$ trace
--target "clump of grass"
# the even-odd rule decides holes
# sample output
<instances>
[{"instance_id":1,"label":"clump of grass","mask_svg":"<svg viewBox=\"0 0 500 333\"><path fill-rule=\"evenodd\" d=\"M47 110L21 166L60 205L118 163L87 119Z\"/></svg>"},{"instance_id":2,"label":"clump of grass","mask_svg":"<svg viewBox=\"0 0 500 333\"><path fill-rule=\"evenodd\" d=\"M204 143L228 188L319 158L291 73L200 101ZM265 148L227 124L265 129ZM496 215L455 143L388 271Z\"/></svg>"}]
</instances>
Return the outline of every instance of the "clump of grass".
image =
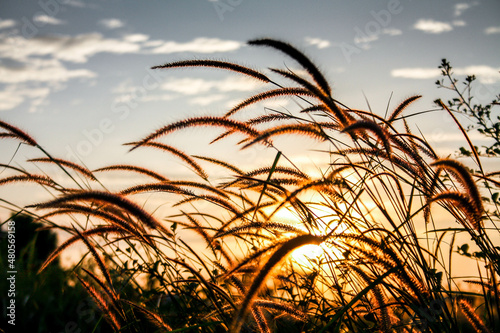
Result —
<instances>
[{"instance_id":1,"label":"clump of grass","mask_svg":"<svg viewBox=\"0 0 500 333\"><path fill-rule=\"evenodd\" d=\"M175 179L165 171L132 165L110 165L91 171L84 167L49 155L24 132L1 121L2 137L15 139L40 149L45 156L30 161L56 164L78 185L78 189L64 188L45 175L35 175L10 166L15 175L0 179L0 185L30 181L42 186L56 197L26 208L44 211L39 219L46 222L63 215L73 226L61 228L72 235L44 262L43 270L63 251L76 242L83 242L98 269L85 269L86 277L78 276L82 284L100 307L106 320L115 331L165 331L348 332L374 331L391 332L461 332L464 319L477 331L498 331L500 254L493 241L498 235L499 204L485 202L480 182L486 182L488 190L499 186L497 170L474 173L458 160L438 155L424 137L413 134L404 114L421 96L408 97L384 117L370 111L351 109L334 98L326 78L307 56L288 43L270 39L258 39L248 44L273 48L297 62L307 74L303 77L287 69L270 69L276 79L245 66L214 60L185 60L152 67L158 69L206 67L232 71L275 86L249 97L229 110L223 117L207 116L186 119L166 125L130 144L133 150L151 147L180 159L194 172L191 179ZM243 150L259 145L276 152L275 159L251 168L231 163L222 156L192 155L164 142L170 133L199 126L218 128L225 131L211 142L217 142L233 135L244 137L234 145ZM279 146L281 135L317 141L321 158L315 161L319 174L298 168ZM462 290L450 264L456 252L486 268L479 269L471 284L481 285L481 291ZM279 96L296 99L297 109L286 112L271 111L242 121L242 111L251 105ZM112 192L104 189L97 176L110 171L128 172L147 177L147 181ZM139 202L139 194L152 192L164 194L172 213L162 219ZM293 252L304 245L317 245L322 253L305 267L293 261ZM469 235L479 250L471 255L465 245L455 250L454 240L461 232ZM202 163L224 169L228 176L217 180ZM465 294L482 306L473 308L463 300ZM93 182L78 182L70 173L75 173ZM295 221L282 221L279 216L283 213L293 216ZM472 156L477 165L481 165L478 153ZM452 227L440 227L446 222L457 223ZM277 82L284 78L290 85Z\"/></svg>"}]
</instances>

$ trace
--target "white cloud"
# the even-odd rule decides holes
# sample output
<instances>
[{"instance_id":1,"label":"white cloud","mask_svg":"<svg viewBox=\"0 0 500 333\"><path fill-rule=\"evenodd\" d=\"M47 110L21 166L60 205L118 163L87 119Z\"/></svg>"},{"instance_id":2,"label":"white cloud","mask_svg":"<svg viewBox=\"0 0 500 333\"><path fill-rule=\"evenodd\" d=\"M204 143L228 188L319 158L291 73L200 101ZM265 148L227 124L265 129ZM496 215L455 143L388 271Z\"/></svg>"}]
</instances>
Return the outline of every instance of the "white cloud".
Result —
<instances>
[{"instance_id":1,"label":"white cloud","mask_svg":"<svg viewBox=\"0 0 500 333\"><path fill-rule=\"evenodd\" d=\"M213 95L203 96L197 97L190 100L189 99L189 104L204 106L206 106L213 103L224 99L226 96L222 94L211 94Z\"/></svg>"},{"instance_id":2,"label":"white cloud","mask_svg":"<svg viewBox=\"0 0 500 333\"><path fill-rule=\"evenodd\" d=\"M127 103L134 102L132 103L141 102L164 101L174 100L177 96L165 94L149 94L149 91L143 92L145 91L141 91L139 86L136 87L131 87L130 92L126 93L122 93L114 98L114 103Z\"/></svg>"},{"instance_id":3,"label":"white cloud","mask_svg":"<svg viewBox=\"0 0 500 333\"><path fill-rule=\"evenodd\" d=\"M290 104L290 98L284 97L280 97L282 98L278 98L271 100L266 100L263 105L267 108L272 109L276 109L284 107ZM242 101L238 101L238 103L240 102ZM234 106L235 104L231 105Z\"/></svg>"},{"instance_id":4,"label":"white cloud","mask_svg":"<svg viewBox=\"0 0 500 333\"><path fill-rule=\"evenodd\" d=\"M186 95L194 95L207 92L214 87L215 81L207 81L203 79L185 78L179 79L173 79L169 81L162 84L161 87L164 90L171 91Z\"/></svg>"},{"instance_id":5,"label":"white cloud","mask_svg":"<svg viewBox=\"0 0 500 333\"><path fill-rule=\"evenodd\" d=\"M0 111L4 110L8 110L13 108L21 104L24 100L23 96L19 95L14 86L4 89L0 90Z\"/></svg>"},{"instance_id":6,"label":"white cloud","mask_svg":"<svg viewBox=\"0 0 500 333\"><path fill-rule=\"evenodd\" d=\"M370 34L368 35L356 35L354 39L354 43L357 44L367 44L371 42L375 41L379 39L379 35L377 34ZM364 45L367 47L368 47L368 45Z\"/></svg>"},{"instance_id":7,"label":"white cloud","mask_svg":"<svg viewBox=\"0 0 500 333\"><path fill-rule=\"evenodd\" d=\"M391 76L396 77L408 78L413 79L425 79L434 78L440 76L441 71L439 69L435 68L401 68L399 69L395 69L391 71Z\"/></svg>"},{"instance_id":8,"label":"white cloud","mask_svg":"<svg viewBox=\"0 0 500 333\"><path fill-rule=\"evenodd\" d=\"M261 82L247 77L237 76L230 76L225 79L218 81L214 81L216 89L222 92L239 91L252 91L263 84Z\"/></svg>"},{"instance_id":9,"label":"white cloud","mask_svg":"<svg viewBox=\"0 0 500 333\"><path fill-rule=\"evenodd\" d=\"M384 29L383 29L382 33L391 36L395 36L400 35L402 34L402 30L394 28L386 28Z\"/></svg>"},{"instance_id":10,"label":"white cloud","mask_svg":"<svg viewBox=\"0 0 500 333\"><path fill-rule=\"evenodd\" d=\"M25 90L25 95L30 105L29 109L27 110L30 112L35 112L42 106L48 104L47 100L51 92L50 88L45 87L34 89L32 88Z\"/></svg>"},{"instance_id":11,"label":"white cloud","mask_svg":"<svg viewBox=\"0 0 500 333\"><path fill-rule=\"evenodd\" d=\"M290 104L290 98L288 97L278 97L274 99L268 99L263 102L262 106L268 109L274 109L272 110L279 109L285 107ZM231 99L226 102L225 105L226 108L232 108L240 103L241 103L241 99Z\"/></svg>"},{"instance_id":12,"label":"white cloud","mask_svg":"<svg viewBox=\"0 0 500 333\"><path fill-rule=\"evenodd\" d=\"M188 78L172 79L162 84L161 89L178 93L185 95L196 95L205 93L211 90L215 90L220 92L241 91L252 91L262 84L261 83L246 77L237 77L231 76L221 80L208 80L197 78Z\"/></svg>"},{"instance_id":13,"label":"white cloud","mask_svg":"<svg viewBox=\"0 0 500 333\"><path fill-rule=\"evenodd\" d=\"M459 75L470 75L474 74L478 78L480 82L486 84L490 84L495 83L500 81L500 67L494 68L489 66L481 65L471 65L473 66L468 66L464 68L454 68L454 72Z\"/></svg>"},{"instance_id":14,"label":"white cloud","mask_svg":"<svg viewBox=\"0 0 500 333\"><path fill-rule=\"evenodd\" d=\"M329 47L331 45L330 41L318 38L306 37L305 39L308 44L314 46L315 46L319 49L321 49Z\"/></svg>"},{"instance_id":15,"label":"white cloud","mask_svg":"<svg viewBox=\"0 0 500 333\"><path fill-rule=\"evenodd\" d=\"M111 90L112 93L121 94L125 94L133 92L137 89L133 85L133 83L131 79L129 78L121 82L115 87Z\"/></svg>"},{"instance_id":16,"label":"white cloud","mask_svg":"<svg viewBox=\"0 0 500 333\"><path fill-rule=\"evenodd\" d=\"M16 21L11 19L0 19L0 29L4 29L14 27L16 25Z\"/></svg>"},{"instance_id":17,"label":"white cloud","mask_svg":"<svg viewBox=\"0 0 500 333\"><path fill-rule=\"evenodd\" d=\"M20 61L28 61L31 57L48 56L61 60L78 63L83 63L87 62L89 58L99 53L111 53L120 54L139 53L154 54L184 52L198 52L202 53L223 52L231 51L241 47L242 43L236 41L216 39L198 38L191 41L183 43L172 41L154 41L156 46L151 47L151 42L148 42L149 36L144 34L136 34L126 35L123 39L105 38L101 33L90 33L73 36L63 35L36 36L27 40L21 36L12 36L8 39L0 39L0 57L4 57Z\"/></svg>"},{"instance_id":18,"label":"white cloud","mask_svg":"<svg viewBox=\"0 0 500 333\"><path fill-rule=\"evenodd\" d=\"M64 5L69 5L75 7L83 8L87 6L85 3L77 0L65 0L64 3Z\"/></svg>"},{"instance_id":19,"label":"white cloud","mask_svg":"<svg viewBox=\"0 0 500 333\"><path fill-rule=\"evenodd\" d=\"M488 84L500 82L500 67L496 68L484 65L473 65L465 67L454 67L453 70L454 74L459 75L475 75L481 83ZM391 70L391 76L412 79L426 79L437 78L441 76L441 70L437 68L402 68L398 69Z\"/></svg>"},{"instance_id":20,"label":"white cloud","mask_svg":"<svg viewBox=\"0 0 500 333\"><path fill-rule=\"evenodd\" d=\"M25 102L29 103L29 111L34 112L41 106L47 103L47 99L52 92L64 88L64 83L72 79L88 79L96 77L96 74L86 69L68 69L59 61L55 59L33 59L27 64L16 66L0 66L0 84L4 84L0 90L0 110L6 110L14 108Z\"/></svg>"},{"instance_id":21,"label":"white cloud","mask_svg":"<svg viewBox=\"0 0 500 333\"><path fill-rule=\"evenodd\" d=\"M446 32L451 31L453 30L453 26L447 22L443 22L437 21L430 19L420 19L414 24L413 28L419 30L420 30L426 33L438 34Z\"/></svg>"},{"instance_id":22,"label":"white cloud","mask_svg":"<svg viewBox=\"0 0 500 333\"><path fill-rule=\"evenodd\" d=\"M499 34L500 32L500 26L491 26L493 27L489 27L484 30L484 33L488 35L491 34Z\"/></svg>"},{"instance_id":23,"label":"white cloud","mask_svg":"<svg viewBox=\"0 0 500 333\"><path fill-rule=\"evenodd\" d=\"M119 19L114 18L110 18L108 19L103 19L98 22L101 25L108 29L115 29L123 27L125 25L124 22Z\"/></svg>"},{"instance_id":24,"label":"white cloud","mask_svg":"<svg viewBox=\"0 0 500 333\"><path fill-rule=\"evenodd\" d=\"M87 62L89 57L102 52L122 54L138 52L141 46L132 42L115 39L107 39L98 33L92 33L73 36L62 35L44 36L38 36L30 39L26 39L20 36L12 37L9 42L5 41L0 41L0 57L5 57L21 61L28 61L29 58L35 56L51 56L54 58L66 61L81 63Z\"/></svg>"},{"instance_id":25,"label":"white cloud","mask_svg":"<svg viewBox=\"0 0 500 333\"><path fill-rule=\"evenodd\" d=\"M478 5L478 2L473 2L471 3L461 3L455 4L454 9L454 16L458 17L462 15L465 11L476 5Z\"/></svg>"},{"instance_id":26,"label":"white cloud","mask_svg":"<svg viewBox=\"0 0 500 333\"><path fill-rule=\"evenodd\" d=\"M184 42L184 43L172 41L165 41L159 46L150 51L155 54L165 54L181 52L192 52L205 53L224 52L233 51L240 48L243 44L241 42L229 40L223 40L216 38L205 38L201 37L193 40L189 42Z\"/></svg>"},{"instance_id":27,"label":"white cloud","mask_svg":"<svg viewBox=\"0 0 500 333\"><path fill-rule=\"evenodd\" d=\"M58 19L52 16L50 16L43 14L39 14L33 18L33 21L43 25L45 24L54 25L60 25L66 23L65 21Z\"/></svg>"},{"instance_id":28,"label":"white cloud","mask_svg":"<svg viewBox=\"0 0 500 333\"><path fill-rule=\"evenodd\" d=\"M153 41L148 41L143 44L144 46L151 47L157 47L163 44L165 42L162 40L151 40Z\"/></svg>"},{"instance_id":29,"label":"white cloud","mask_svg":"<svg viewBox=\"0 0 500 333\"><path fill-rule=\"evenodd\" d=\"M147 41L149 38L149 36L144 34L132 34L124 36L124 40L127 42L133 42L131 43L143 42Z\"/></svg>"},{"instance_id":30,"label":"white cloud","mask_svg":"<svg viewBox=\"0 0 500 333\"><path fill-rule=\"evenodd\" d=\"M0 93L0 111L4 110L8 110L17 107L27 100L30 104L29 111L32 112L36 111L37 107L45 103L47 98L49 95L51 90L47 87L29 87L21 85L9 85L3 89Z\"/></svg>"},{"instance_id":31,"label":"white cloud","mask_svg":"<svg viewBox=\"0 0 500 333\"><path fill-rule=\"evenodd\" d=\"M70 70L63 66L58 60L52 59L48 60L42 59L32 59L30 62L18 67L14 67L0 66L0 83L11 83L34 82L45 82L52 83L65 82L71 79L80 78L92 78L97 77L95 73L86 69L78 69Z\"/></svg>"},{"instance_id":32,"label":"white cloud","mask_svg":"<svg viewBox=\"0 0 500 333\"><path fill-rule=\"evenodd\" d=\"M375 33L364 33L359 29L355 29L357 32L355 36L353 41L356 45L362 49L367 50L371 48L370 42L371 43L381 39L379 38L383 35L393 36L402 35L402 30L390 27L389 28L385 28Z\"/></svg>"},{"instance_id":33,"label":"white cloud","mask_svg":"<svg viewBox=\"0 0 500 333\"><path fill-rule=\"evenodd\" d=\"M184 43L172 41L155 41L155 46L151 45L150 36L143 34L135 34L125 35L122 39L108 38L99 33L89 33L74 36L62 35L37 36L27 39L19 35L9 35L9 38L0 38L0 58L7 59L0 64L0 84L3 84L0 105L0 110L15 108L27 100L30 104L30 111L34 111L47 101L48 97L53 91L64 88L64 84L69 80L80 79L88 80L97 77L96 73L87 69L77 68L66 63L85 63L92 57L101 53L126 54L135 53L151 54L156 53L191 52L200 52L205 53L230 51L241 47L242 43L229 40L198 38ZM170 81L164 84L163 90L169 90L178 94L165 94L139 97L145 101L174 99L179 94L196 94L212 90L222 93L228 91L243 91L254 89L259 83L244 77L232 78L216 81L206 81L199 79L187 79L175 82ZM129 87L123 86L115 89L114 93L120 95L117 99L135 98L136 91ZM210 100L202 95L190 102L199 105L207 105L215 101L214 97ZM0 22L4 27L8 27L15 23L4 20ZM26 86L26 89L20 90L11 88L20 85Z\"/></svg>"},{"instance_id":34,"label":"white cloud","mask_svg":"<svg viewBox=\"0 0 500 333\"><path fill-rule=\"evenodd\" d=\"M393 36L402 35L402 30L390 27L386 28L380 30L376 32L366 33L362 32L359 28L355 28L356 34L354 37L353 41L356 46L364 50L369 50L371 47L371 43L376 41L380 39L384 35ZM344 48L340 43L335 45Z\"/></svg>"},{"instance_id":35,"label":"white cloud","mask_svg":"<svg viewBox=\"0 0 500 333\"><path fill-rule=\"evenodd\" d=\"M114 103L127 103L131 101L137 102L166 101L171 100L177 97L174 95L162 93L158 94L153 92L153 89L146 89L140 85L134 85L133 81L129 78L121 82L115 87L110 91L114 94L117 94L114 99Z\"/></svg>"}]
</instances>

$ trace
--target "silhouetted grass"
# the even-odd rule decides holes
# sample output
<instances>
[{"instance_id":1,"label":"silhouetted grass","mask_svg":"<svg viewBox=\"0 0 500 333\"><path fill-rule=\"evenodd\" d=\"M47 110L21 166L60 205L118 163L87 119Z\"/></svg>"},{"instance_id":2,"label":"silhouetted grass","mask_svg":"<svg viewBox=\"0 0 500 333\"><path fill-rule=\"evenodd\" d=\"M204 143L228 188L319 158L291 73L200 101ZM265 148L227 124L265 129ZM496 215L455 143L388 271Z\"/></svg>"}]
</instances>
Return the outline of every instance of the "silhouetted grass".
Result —
<instances>
[{"instance_id":1,"label":"silhouetted grass","mask_svg":"<svg viewBox=\"0 0 500 333\"><path fill-rule=\"evenodd\" d=\"M47 176L12 170L20 174L0 179L0 185L32 181L54 194L54 199L30 205L30 209L45 211L40 220L47 221L62 215L73 221L73 228L63 228L71 236L44 262L43 270L72 243L82 242L98 268L79 273L78 278L101 310L107 323L116 331L235 332L359 332L363 331L402 332L482 332L499 330L499 299L500 248L493 243L498 236L498 206L485 202L483 184L490 189L499 187L497 170L473 172L458 160L438 155L424 137L411 133L405 114L421 96L417 95L405 99L384 118L369 111L350 109L331 95L331 86L315 65L301 52L288 43L262 38L248 44L274 48L295 60L307 74L304 78L288 69L272 69L269 76L241 65L211 60L189 60L165 64L153 68L210 67L237 72L263 82L268 89L246 99L229 110L224 117L195 117L168 124L132 143L132 150L154 148L180 159L193 171L193 178L175 181L166 171L131 165L109 165L94 171L48 155L30 161L55 163L71 177L70 171L86 178L89 183L77 182L78 188L63 187ZM276 152L275 159L252 168L230 163L223 152L218 156L194 156L166 143L169 134L199 126L218 128L224 131L213 142L237 136L242 139L235 144L243 150L260 145ZM282 135L318 141L321 153L315 162L319 172L299 169L276 143ZM293 98L300 107L286 112L271 111L241 121L240 113L249 106L279 96ZM117 193L106 190L97 180L102 173L111 170L145 175L147 182L138 185L126 184ZM158 216L144 207L136 195L151 192L164 193L173 199L171 216ZM470 271L469 285L480 285L479 291L459 286L451 262L458 254L478 262ZM318 245L322 253L305 265L292 262L290 254L304 245ZM16 139L41 149L32 138L14 126L1 122L2 137ZM471 255L467 247L454 245L456 234L467 233L479 250ZM202 163L227 170L225 179L216 179ZM285 211L296 221L284 221L278 216ZM456 222L454 228L440 226L447 221ZM471 158L480 166L479 154L473 153ZM202 245L194 245L189 239L197 238ZM280 78L291 84L277 83ZM76 217L84 215L84 224Z\"/></svg>"}]
</instances>

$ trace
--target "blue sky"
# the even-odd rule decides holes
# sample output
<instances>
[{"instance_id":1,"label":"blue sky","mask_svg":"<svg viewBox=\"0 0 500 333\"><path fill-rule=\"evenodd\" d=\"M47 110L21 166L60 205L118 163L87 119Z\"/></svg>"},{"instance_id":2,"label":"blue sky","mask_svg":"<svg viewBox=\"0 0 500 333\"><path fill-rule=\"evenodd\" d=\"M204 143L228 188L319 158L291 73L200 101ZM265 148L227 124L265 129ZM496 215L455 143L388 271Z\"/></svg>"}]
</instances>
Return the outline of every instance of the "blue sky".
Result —
<instances>
[{"instance_id":1,"label":"blue sky","mask_svg":"<svg viewBox=\"0 0 500 333\"><path fill-rule=\"evenodd\" d=\"M221 114L237 100L265 88L236 75L210 70L190 69L152 72L148 67L179 59L208 58L232 60L264 71L269 66L297 66L294 62L271 50L246 46L246 40L262 37L272 37L290 42L308 54L326 74L334 88L334 97L352 107L367 108L367 101L375 112L383 115L389 102L391 106L414 94L425 95L412 110L419 111L433 108L432 101L447 94L435 87L434 82L439 76L438 66L442 57L450 60L458 75L474 74L478 76L478 102L488 103L500 86L500 2L496 0L461 1L422 1L400 0L366 1L304 0L278 1L223 0L155 1L1 0L0 5L0 119L13 123L29 132L54 155L70 159L81 159L92 169L122 158L127 150L122 143L138 139L165 123L192 115ZM453 123L431 114L414 119L420 129L439 145L460 146L452 141L457 138ZM1 150L10 157L17 147L3 143ZM274 101L273 107L290 107L290 101ZM195 144L197 138L191 135L184 142Z\"/></svg>"}]
</instances>

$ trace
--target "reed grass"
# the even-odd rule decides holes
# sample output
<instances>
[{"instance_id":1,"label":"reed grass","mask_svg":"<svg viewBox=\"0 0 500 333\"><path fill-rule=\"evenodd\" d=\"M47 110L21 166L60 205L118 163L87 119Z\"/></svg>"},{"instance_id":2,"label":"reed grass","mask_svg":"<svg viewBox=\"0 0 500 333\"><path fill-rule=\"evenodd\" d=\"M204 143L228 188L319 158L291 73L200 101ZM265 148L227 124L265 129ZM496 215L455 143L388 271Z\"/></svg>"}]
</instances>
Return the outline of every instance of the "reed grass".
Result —
<instances>
[{"instance_id":1,"label":"reed grass","mask_svg":"<svg viewBox=\"0 0 500 333\"><path fill-rule=\"evenodd\" d=\"M458 128L474 152L468 161L439 156L423 136L412 133L405 115L421 96L408 97L384 117L371 111L351 109L332 97L328 80L304 53L287 43L269 38L249 41L251 46L265 46L279 51L298 63L307 75L303 77L287 69L271 69L269 76L246 66L215 60L185 60L152 67L158 69L206 67L232 71L275 86L247 98L220 117L210 116L189 118L166 125L136 141L127 144L133 150L151 147L180 159L194 173L187 179L175 179L168 172L130 164L109 165L92 171L75 163L52 157L25 132L5 122L0 122L1 138L15 139L39 150L45 155L30 162L57 164L76 185L77 189L62 187L47 175L38 175L4 164L14 175L0 179L0 185L9 186L28 181L42 187L53 196L46 201L25 207L54 228L61 216L73 226L60 228L71 234L42 265L42 271L71 245L79 241L85 245L95 266L77 264L78 278L98 306L111 329L121 332L368 332L468 332L468 326L478 332L500 331L500 288L500 248L494 243L498 240L499 204L485 198L486 193L499 190L498 170L485 170L466 132L454 116ZM225 130L212 143L236 134L244 137L234 145L241 150L259 146L276 153L275 159L252 166L233 164L222 151L220 156L192 155L166 143L168 134L200 126ZM316 172L299 168L280 148L282 136L317 141ZM285 112L273 111L252 116L247 120L235 120L234 116L250 106L278 96L285 96L296 101L297 109ZM143 175L148 180L141 184L124 184L122 189L111 193L100 181L102 173L112 171ZM141 194L154 192L168 196L169 216L158 216L141 201ZM462 286L452 264L458 255L469 264L476 261L478 269L463 281L469 288ZM305 266L293 257L304 245L316 245L322 252ZM477 252L468 253L469 245L455 246L457 236L469 235ZM210 174L214 167L224 170L226 176L219 180ZM74 172L93 182L84 183L71 176ZM454 113L440 101L443 112ZM480 168L476 172L466 166L472 164ZM469 286L480 286L479 292ZM293 84L278 83L281 79Z\"/></svg>"}]
</instances>

